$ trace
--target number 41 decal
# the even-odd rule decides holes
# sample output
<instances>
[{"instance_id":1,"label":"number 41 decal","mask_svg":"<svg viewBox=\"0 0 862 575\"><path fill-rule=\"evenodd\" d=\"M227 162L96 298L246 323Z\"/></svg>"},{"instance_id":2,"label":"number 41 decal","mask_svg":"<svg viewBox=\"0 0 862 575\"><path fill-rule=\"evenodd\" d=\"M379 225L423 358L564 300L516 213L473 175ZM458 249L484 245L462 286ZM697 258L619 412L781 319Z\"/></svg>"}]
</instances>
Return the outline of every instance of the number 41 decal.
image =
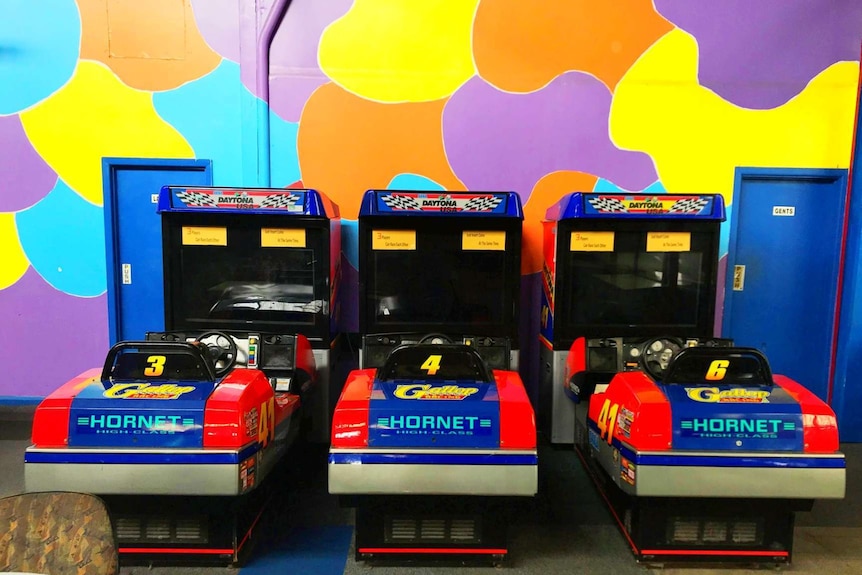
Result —
<instances>
[{"instance_id":1,"label":"number 41 decal","mask_svg":"<svg viewBox=\"0 0 862 575\"><path fill-rule=\"evenodd\" d=\"M619 404L611 404L610 399L606 399L601 408L598 419L597 425L599 429L601 438L606 440L609 445L611 444L617 419L617 415L619 408Z\"/></svg>"}]
</instances>

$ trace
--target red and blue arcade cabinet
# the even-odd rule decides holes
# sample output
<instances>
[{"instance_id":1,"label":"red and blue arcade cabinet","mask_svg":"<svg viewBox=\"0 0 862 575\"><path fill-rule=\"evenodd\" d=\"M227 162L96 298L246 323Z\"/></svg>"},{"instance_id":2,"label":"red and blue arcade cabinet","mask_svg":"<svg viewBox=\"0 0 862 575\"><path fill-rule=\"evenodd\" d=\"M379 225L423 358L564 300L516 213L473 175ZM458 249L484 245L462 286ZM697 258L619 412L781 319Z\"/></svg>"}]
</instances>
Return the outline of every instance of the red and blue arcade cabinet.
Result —
<instances>
[{"instance_id":1,"label":"red and blue arcade cabinet","mask_svg":"<svg viewBox=\"0 0 862 575\"><path fill-rule=\"evenodd\" d=\"M534 411L517 370L522 209L515 193L368 191L364 197L359 218L360 264L360 325L363 336L359 369L350 372L334 412L328 476L329 492L339 496L342 504L356 509L355 549L357 560L414 560L447 559L499 562L508 556L506 515L513 498L534 497L539 484Z\"/></svg>"},{"instance_id":2,"label":"red and blue arcade cabinet","mask_svg":"<svg viewBox=\"0 0 862 575\"><path fill-rule=\"evenodd\" d=\"M540 344L539 430L554 444L574 444L575 389L586 388L620 370L615 349L591 344L605 338L625 338L637 341L668 334L681 338L710 338L714 333L720 226L726 215L721 195L662 195L586 193L567 194L547 210L544 222L544 254ZM566 362L575 341L580 341L591 367L584 376L591 381L569 381Z\"/></svg>"},{"instance_id":3,"label":"red and blue arcade cabinet","mask_svg":"<svg viewBox=\"0 0 862 575\"><path fill-rule=\"evenodd\" d=\"M830 407L802 385L771 370L767 358L756 349L733 346L731 339L714 338L719 228L725 214L721 195L643 195L574 193L548 209L546 225L543 355L546 425L554 442L573 444L637 559L642 562L720 562L787 564L792 560L795 513L810 509L816 499L841 499L845 491L845 461L839 448L836 418Z\"/></svg>"},{"instance_id":4,"label":"red and blue arcade cabinet","mask_svg":"<svg viewBox=\"0 0 862 575\"><path fill-rule=\"evenodd\" d=\"M310 342L318 374L317 391L310 399L311 430L307 439L328 442L331 407L338 390L331 390L331 356L337 333L338 293L340 274L340 214L337 206L313 189L268 189L165 187L160 192L158 210L162 217L166 333L148 333L148 340L191 340L211 330L229 332L237 342L239 355L246 357L248 367L260 367L278 388L302 388L303 382L290 381L296 347L295 334L301 334Z\"/></svg>"}]
</instances>

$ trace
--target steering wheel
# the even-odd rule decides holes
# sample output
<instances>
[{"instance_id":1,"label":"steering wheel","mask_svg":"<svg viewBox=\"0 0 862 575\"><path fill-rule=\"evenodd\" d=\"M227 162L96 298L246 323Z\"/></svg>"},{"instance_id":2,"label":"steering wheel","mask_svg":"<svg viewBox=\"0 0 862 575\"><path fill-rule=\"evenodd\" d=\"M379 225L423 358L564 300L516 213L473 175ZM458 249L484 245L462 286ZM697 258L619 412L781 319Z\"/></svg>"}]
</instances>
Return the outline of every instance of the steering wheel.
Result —
<instances>
[{"instance_id":1,"label":"steering wheel","mask_svg":"<svg viewBox=\"0 0 862 575\"><path fill-rule=\"evenodd\" d=\"M195 341L206 346L210 357L212 358L214 365L214 372L216 376L221 377L231 370L237 361L238 352L236 343L232 337L224 332L216 331L208 331L196 337ZM207 342L207 338L215 338L214 340Z\"/></svg>"},{"instance_id":2,"label":"steering wheel","mask_svg":"<svg viewBox=\"0 0 862 575\"><path fill-rule=\"evenodd\" d=\"M426 343L437 344L453 344L454 340L446 334L440 333L429 333L420 338L418 343L422 344Z\"/></svg>"},{"instance_id":3,"label":"steering wheel","mask_svg":"<svg viewBox=\"0 0 862 575\"><path fill-rule=\"evenodd\" d=\"M641 359L642 365L645 371L655 379L661 380L672 358L682 349L683 345L682 341L677 338L671 337L661 336L650 339L644 344Z\"/></svg>"}]
</instances>

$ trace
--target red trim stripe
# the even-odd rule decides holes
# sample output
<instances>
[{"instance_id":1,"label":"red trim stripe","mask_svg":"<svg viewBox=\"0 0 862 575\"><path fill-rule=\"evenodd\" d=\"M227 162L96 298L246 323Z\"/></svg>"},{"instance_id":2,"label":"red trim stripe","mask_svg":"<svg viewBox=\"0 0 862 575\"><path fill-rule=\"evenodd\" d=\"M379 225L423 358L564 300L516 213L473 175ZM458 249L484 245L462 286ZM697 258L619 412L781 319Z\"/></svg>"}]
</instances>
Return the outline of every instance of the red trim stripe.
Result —
<instances>
[{"instance_id":1,"label":"red trim stripe","mask_svg":"<svg viewBox=\"0 0 862 575\"><path fill-rule=\"evenodd\" d=\"M641 554L648 555L676 555L674 556L687 555L716 556L745 556L768 557L789 557L789 552L785 551L758 551L752 550L748 551L742 550L642 550Z\"/></svg>"},{"instance_id":2,"label":"red trim stripe","mask_svg":"<svg viewBox=\"0 0 862 575\"><path fill-rule=\"evenodd\" d=\"M358 548L359 553L381 553L404 554L503 554L508 554L507 549L461 548Z\"/></svg>"},{"instance_id":3,"label":"red trim stripe","mask_svg":"<svg viewBox=\"0 0 862 575\"><path fill-rule=\"evenodd\" d=\"M265 508L267 508L272 497L272 495L261 507L255 518L247 531L237 546L237 553L239 553L242 548L251 536L252 532L260 520L263 514Z\"/></svg>"},{"instance_id":4,"label":"red trim stripe","mask_svg":"<svg viewBox=\"0 0 862 575\"><path fill-rule=\"evenodd\" d=\"M190 548L134 548L120 547L118 552L126 554L186 554L207 555L226 554L233 555L233 549L212 549Z\"/></svg>"}]
</instances>

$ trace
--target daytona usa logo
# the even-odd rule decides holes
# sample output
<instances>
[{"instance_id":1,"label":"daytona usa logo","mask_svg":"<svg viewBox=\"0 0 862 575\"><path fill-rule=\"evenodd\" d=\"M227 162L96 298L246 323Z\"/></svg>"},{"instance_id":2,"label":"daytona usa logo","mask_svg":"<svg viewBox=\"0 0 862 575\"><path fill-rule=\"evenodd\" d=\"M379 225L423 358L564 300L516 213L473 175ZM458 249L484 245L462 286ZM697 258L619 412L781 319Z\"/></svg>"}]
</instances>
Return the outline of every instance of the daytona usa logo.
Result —
<instances>
[{"instance_id":1,"label":"daytona usa logo","mask_svg":"<svg viewBox=\"0 0 862 575\"><path fill-rule=\"evenodd\" d=\"M175 193L176 197L185 207L196 208L268 209L277 209L289 211L297 211L302 209L302 195L290 191L247 190L238 191L215 189L197 189L189 188Z\"/></svg>"},{"instance_id":2,"label":"daytona usa logo","mask_svg":"<svg viewBox=\"0 0 862 575\"><path fill-rule=\"evenodd\" d=\"M422 211L445 212L491 212L502 204L503 198L497 195L491 195L425 194L392 193L380 196L382 203L389 209L393 211Z\"/></svg>"}]
</instances>

